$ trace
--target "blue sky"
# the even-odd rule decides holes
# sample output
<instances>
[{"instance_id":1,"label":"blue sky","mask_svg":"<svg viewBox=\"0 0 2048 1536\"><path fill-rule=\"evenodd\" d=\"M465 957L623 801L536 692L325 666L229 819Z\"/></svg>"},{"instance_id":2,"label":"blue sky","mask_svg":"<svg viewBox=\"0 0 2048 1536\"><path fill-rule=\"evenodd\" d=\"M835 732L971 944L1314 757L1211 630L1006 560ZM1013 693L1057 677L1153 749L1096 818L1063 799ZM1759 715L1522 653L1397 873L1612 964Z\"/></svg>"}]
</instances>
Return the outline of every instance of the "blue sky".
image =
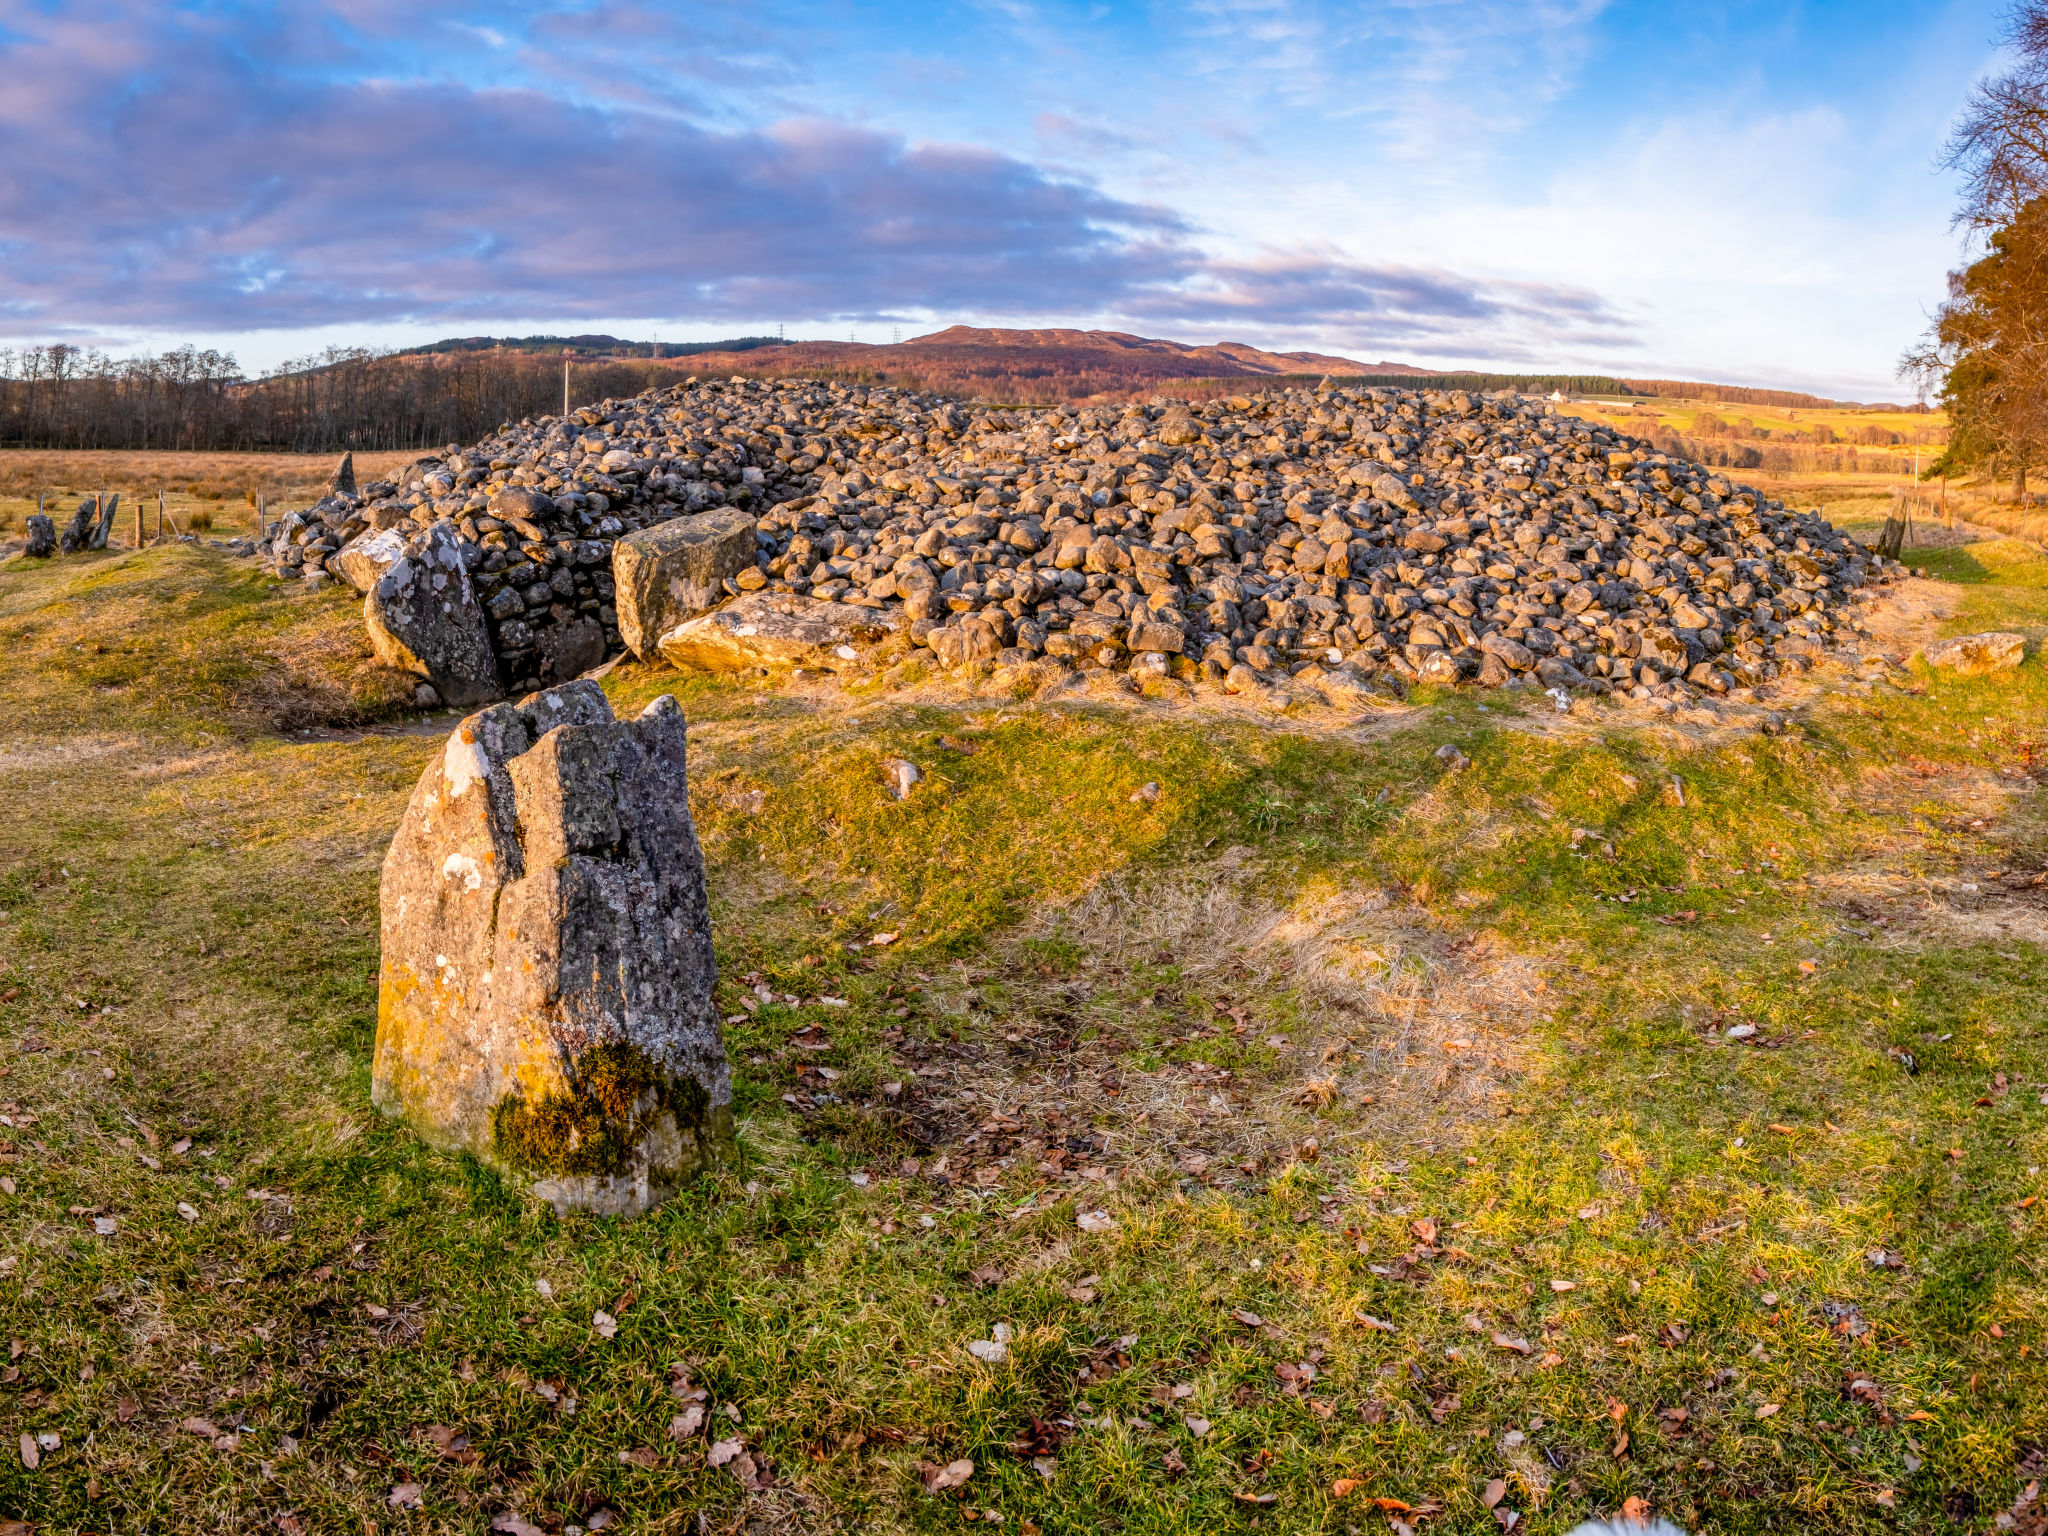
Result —
<instances>
[{"instance_id":1,"label":"blue sky","mask_svg":"<svg viewBox=\"0 0 2048 1536\"><path fill-rule=\"evenodd\" d=\"M1993 66L1998 0L1650 4L1648 0L1182 0L1152 5L995 0L957 5L815 0L680 4L653 0L305 0L301 3L0 0L0 346L62 338L126 350L190 340L231 348L252 369L331 344L395 345L447 335L599 330L676 340L765 331L880 340L954 323L1088 326L1453 366L1624 372L1806 387L1853 398L1897 398L1893 361L1920 329L1959 253L1937 149L1972 80Z\"/></svg>"}]
</instances>

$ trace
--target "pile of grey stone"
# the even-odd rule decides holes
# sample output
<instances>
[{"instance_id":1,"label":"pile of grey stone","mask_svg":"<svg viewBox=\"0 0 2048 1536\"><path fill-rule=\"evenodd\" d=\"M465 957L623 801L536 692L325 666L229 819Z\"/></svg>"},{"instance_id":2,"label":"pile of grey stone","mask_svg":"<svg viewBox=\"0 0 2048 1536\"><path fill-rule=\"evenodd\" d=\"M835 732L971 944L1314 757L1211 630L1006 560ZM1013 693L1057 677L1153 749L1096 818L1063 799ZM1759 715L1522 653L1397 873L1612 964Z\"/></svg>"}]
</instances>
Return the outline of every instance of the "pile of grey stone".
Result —
<instances>
[{"instance_id":1,"label":"pile of grey stone","mask_svg":"<svg viewBox=\"0 0 2048 1536\"><path fill-rule=\"evenodd\" d=\"M622 650L702 656L708 606L727 604L723 645L743 658L738 633L806 624L824 634L906 634L945 665L1099 668L1248 687L1281 680L1509 682L1680 699L1744 689L1811 662L1848 626L1857 593L1903 572L1824 522L1638 440L1527 397L1324 385L1196 402L1006 409L877 386L731 380L687 384L513 427L470 449L450 448L358 493L350 483L282 523L267 550L281 572L343 573L372 595L406 561L415 605L459 616L473 603L475 688L518 693L570 678ZM689 543L687 580L651 543ZM817 646L824 664L858 646Z\"/></svg>"}]
</instances>

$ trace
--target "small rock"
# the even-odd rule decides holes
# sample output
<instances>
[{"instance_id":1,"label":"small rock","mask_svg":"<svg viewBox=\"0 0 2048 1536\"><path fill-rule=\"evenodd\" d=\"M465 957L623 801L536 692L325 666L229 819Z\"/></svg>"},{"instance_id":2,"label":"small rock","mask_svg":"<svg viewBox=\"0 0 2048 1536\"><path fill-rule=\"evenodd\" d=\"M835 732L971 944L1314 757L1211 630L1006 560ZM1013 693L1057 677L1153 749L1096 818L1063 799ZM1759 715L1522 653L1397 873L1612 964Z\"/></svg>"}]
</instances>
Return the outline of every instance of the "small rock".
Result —
<instances>
[{"instance_id":1,"label":"small rock","mask_svg":"<svg viewBox=\"0 0 2048 1536\"><path fill-rule=\"evenodd\" d=\"M908 798L913 788L924 776L915 764L901 758L888 758L883 761L882 766L886 783L893 798L900 801Z\"/></svg>"}]
</instances>

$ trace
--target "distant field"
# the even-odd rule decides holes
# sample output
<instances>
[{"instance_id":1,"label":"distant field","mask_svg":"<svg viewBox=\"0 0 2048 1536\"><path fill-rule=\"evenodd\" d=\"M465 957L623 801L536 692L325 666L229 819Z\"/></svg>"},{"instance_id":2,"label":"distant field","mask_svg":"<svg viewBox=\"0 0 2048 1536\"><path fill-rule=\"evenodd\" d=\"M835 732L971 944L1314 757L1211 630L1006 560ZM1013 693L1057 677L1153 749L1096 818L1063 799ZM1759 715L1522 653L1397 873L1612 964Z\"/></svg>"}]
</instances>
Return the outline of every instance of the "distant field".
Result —
<instances>
[{"instance_id":1,"label":"distant field","mask_svg":"<svg viewBox=\"0 0 2048 1536\"><path fill-rule=\"evenodd\" d=\"M152 530L157 496L162 491L167 514L183 531L196 511L211 517L214 532L254 530L255 494L262 492L269 513L301 507L317 497L339 456L251 453L9 450L0 453L0 536L18 532L43 496L47 511L62 524L83 496L104 490L122 494L122 511L115 534L118 542L132 537L133 521L127 509L139 500L147 503ZM357 454L356 471L360 482L414 459L411 451Z\"/></svg>"},{"instance_id":2,"label":"distant field","mask_svg":"<svg viewBox=\"0 0 2048 1536\"><path fill-rule=\"evenodd\" d=\"M1698 450L1694 457L1726 464L1730 471L1751 479L1776 474L1833 474L1893 476L1904 484L1942 452L1948 428L1944 413L1840 407L1824 409L1792 408L1670 398L1646 398L1628 402L1577 401L1564 409L1582 418L1605 422L1642 437L1676 434ZM1753 450L1764 462L1746 469L1736 461L1744 450ZM1826 443L1816 440L1816 428L1826 428Z\"/></svg>"}]
</instances>

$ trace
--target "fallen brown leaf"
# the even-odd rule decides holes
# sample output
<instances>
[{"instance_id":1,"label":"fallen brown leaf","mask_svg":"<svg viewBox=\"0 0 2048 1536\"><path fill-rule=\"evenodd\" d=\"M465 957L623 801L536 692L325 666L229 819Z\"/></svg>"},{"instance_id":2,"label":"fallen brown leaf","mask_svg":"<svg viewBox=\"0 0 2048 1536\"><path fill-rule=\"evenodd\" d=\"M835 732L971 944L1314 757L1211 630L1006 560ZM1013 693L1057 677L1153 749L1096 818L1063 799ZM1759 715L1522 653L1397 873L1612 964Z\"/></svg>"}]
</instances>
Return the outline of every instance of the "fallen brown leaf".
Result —
<instances>
[{"instance_id":1,"label":"fallen brown leaf","mask_svg":"<svg viewBox=\"0 0 2048 1536\"><path fill-rule=\"evenodd\" d=\"M447 1426L431 1425L425 1429L425 1436L441 1455L462 1465L475 1465L481 1457L470 1446L470 1441L467 1435Z\"/></svg>"},{"instance_id":2,"label":"fallen brown leaf","mask_svg":"<svg viewBox=\"0 0 2048 1536\"><path fill-rule=\"evenodd\" d=\"M1363 1486L1363 1480L1354 1478L1340 1478L1333 1482L1331 1490L1331 1498L1340 1500L1345 1498Z\"/></svg>"},{"instance_id":3,"label":"fallen brown leaf","mask_svg":"<svg viewBox=\"0 0 2048 1536\"><path fill-rule=\"evenodd\" d=\"M936 1493L963 1486L973 1475L976 1469L973 1460L963 1458L951 1462L942 1467L926 1464L925 1486L928 1492Z\"/></svg>"}]
</instances>

